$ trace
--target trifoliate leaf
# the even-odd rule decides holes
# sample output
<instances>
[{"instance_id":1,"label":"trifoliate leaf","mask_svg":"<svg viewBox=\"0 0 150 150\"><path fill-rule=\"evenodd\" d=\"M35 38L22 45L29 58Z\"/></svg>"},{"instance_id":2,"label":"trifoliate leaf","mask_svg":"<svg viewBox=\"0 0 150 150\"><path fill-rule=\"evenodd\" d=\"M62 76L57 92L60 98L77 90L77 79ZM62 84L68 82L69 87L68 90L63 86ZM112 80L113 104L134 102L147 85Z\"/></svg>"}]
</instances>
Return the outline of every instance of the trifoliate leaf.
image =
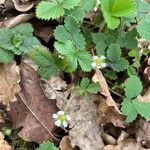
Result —
<instances>
[{"instance_id":1,"label":"trifoliate leaf","mask_svg":"<svg viewBox=\"0 0 150 150\"><path fill-rule=\"evenodd\" d=\"M149 118L150 120L150 102L143 102L139 101L136 97L136 99L132 101L134 106L139 114L143 117L148 120Z\"/></svg>"},{"instance_id":2,"label":"trifoliate leaf","mask_svg":"<svg viewBox=\"0 0 150 150\"><path fill-rule=\"evenodd\" d=\"M36 16L41 19L46 20L55 19L60 17L64 15L65 14L65 10L69 10L74 8L74 7L78 6L81 0L75 0L77 1L71 0L63 0L59 1L55 0L50 0L52 1L43 1L38 4L36 11Z\"/></svg>"},{"instance_id":3,"label":"trifoliate leaf","mask_svg":"<svg viewBox=\"0 0 150 150\"><path fill-rule=\"evenodd\" d=\"M125 58L121 57L121 49L117 46L119 45L113 44L112 44L107 51L107 57L110 62L110 66L113 70L118 72L121 71L122 71L127 68L128 64L128 62Z\"/></svg>"},{"instance_id":4,"label":"trifoliate leaf","mask_svg":"<svg viewBox=\"0 0 150 150\"><path fill-rule=\"evenodd\" d=\"M108 28L113 29L117 28L119 26L120 22L120 17L128 17L134 15L135 11L136 11L136 7L135 0L106 0L108 1L104 0L101 0L101 5L103 14L105 19L108 26Z\"/></svg>"},{"instance_id":5,"label":"trifoliate leaf","mask_svg":"<svg viewBox=\"0 0 150 150\"><path fill-rule=\"evenodd\" d=\"M124 99L124 100L121 105L122 105L121 110L123 114L127 116L126 122L129 123L135 120L137 116L138 113L133 104L130 100L126 99Z\"/></svg>"},{"instance_id":6,"label":"trifoliate leaf","mask_svg":"<svg viewBox=\"0 0 150 150\"><path fill-rule=\"evenodd\" d=\"M140 21L140 22L137 27L137 30L141 37L147 40L150 40L150 22L146 21L147 20L144 20Z\"/></svg>"},{"instance_id":7,"label":"trifoliate leaf","mask_svg":"<svg viewBox=\"0 0 150 150\"><path fill-rule=\"evenodd\" d=\"M0 63L10 63L13 59L14 58L14 54L11 52L7 50L5 50L2 48L0 48Z\"/></svg>"},{"instance_id":8,"label":"trifoliate leaf","mask_svg":"<svg viewBox=\"0 0 150 150\"><path fill-rule=\"evenodd\" d=\"M39 64L40 69L39 67L38 73L44 78L47 79L51 76L56 75L59 71L58 65L57 64L58 58L55 58L53 54L49 53L47 49L45 47L41 46L38 46L34 48L30 54L30 55L32 59L32 61L33 59L38 66Z\"/></svg>"},{"instance_id":9,"label":"trifoliate leaf","mask_svg":"<svg viewBox=\"0 0 150 150\"><path fill-rule=\"evenodd\" d=\"M121 46L119 47L124 47L130 49L136 48L137 46L137 39L136 41L137 31L135 29L131 30L132 31L122 33L121 36L119 36L117 40L117 44Z\"/></svg>"},{"instance_id":10,"label":"trifoliate leaf","mask_svg":"<svg viewBox=\"0 0 150 150\"><path fill-rule=\"evenodd\" d=\"M79 6L74 8L74 9L69 11L68 13L67 11L67 15L70 15L75 18L78 22L83 20L83 18L84 18L86 13L90 11L93 11L96 4L96 0L81 0L81 2Z\"/></svg>"},{"instance_id":11,"label":"trifoliate leaf","mask_svg":"<svg viewBox=\"0 0 150 150\"><path fill-rule=\"evenodd\" d=\"M102 55L106 56L105 55L105 49L110 45L113 43L115 43L116 40L115 37L114 37L111 35L107 35L103 33L97 33L93 34L93 41L96 45L96 49L97 55L101 56Z\"/></svg>"},{"instance_id":12,"label":"trifoliate leaf","mask_svg":"<svg viewBox=\"0 0 150 150\"><path fill-rule=\"evenodd\" d=\"M72 41L69 40L64 43L55 42L54 47L55 45L56 50L67 60L68 64L66 68L66 71L69 72L75 71L75 69L77 68L78 62L80 66L81 66L82 70L86 71L90 71L91 69L91 57L89 53L85 50L79 50L77 49Z\"/></svg>"},{"instance_id":13,"label":"trifoliate leaf","mask_svg":"<svg viewBox=\"0 0 150 150\"><path fill-rule=\"evenodd\" d=\"M58 150L60 149L55 146L54 145L54 144L48 141L45 141L47 142L42 142L44 143L40 144L39 148L35 149L38 150Z\"/></svg>"},{"instance_id":14,"label":"trifoliate leaf","mask_svg":"<svg viewBox=\"0 0 150 150\"><path fill-rule=\"evenodd\" d=\"M137 76L131 76L127 81L125 85L125 94L128 99L131 99L136 98L142 91L142 87L143 89L142 84L140 80Z\"/></svg>"},{"instance_id":15,"label":"trifoliate leaf","mask_svg":"<svg viewBox=\"0 0 150 150\"><path fill-rule=\"evenodd\" d=\"M77 23L72 17L67 17L65 20L65 25L63 26L64 25L59 25L55 30L54 35L57 40L61 42L66 42L68 40L72 40L77 47L77 48L81 49L85 49L85 39L83 35L80 31L79 25Z\"/></svg>"},{"instance_id":16,"label":"trifoliate leaf","mask_svg":"<svg viewBox=\"0 0 150 150\"><path fill-rule=\"evenodd\" d=\"M95 94L97 94L99 90L99 85L96 83L90 83L89 79L87 78L83 78L81 81L80 86L84 93L87 92Z\"/></svg>"}]
</instances>

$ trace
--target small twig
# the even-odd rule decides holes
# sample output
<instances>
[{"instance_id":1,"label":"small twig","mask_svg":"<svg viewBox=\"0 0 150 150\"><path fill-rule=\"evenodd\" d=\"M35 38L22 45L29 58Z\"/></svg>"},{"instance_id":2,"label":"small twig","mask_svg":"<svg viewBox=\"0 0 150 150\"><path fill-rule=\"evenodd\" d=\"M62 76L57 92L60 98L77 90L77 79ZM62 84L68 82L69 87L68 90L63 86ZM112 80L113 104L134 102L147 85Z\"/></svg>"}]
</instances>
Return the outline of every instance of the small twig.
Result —
<instances>
[{"instance_id":1,"label":"small twig","mask_svg":"<svg viewBox=\"0 0 150 150\"><path fill-rule=\"evenodd\" d=\"M122 95L114 91L110 88L109 89L110 91L116 95L124 99L125 97Z\"/></svg>"},{"instance_id":2,"label":"small twig","mask_svg":"<svg viewBox=\"0 0 150 150\"><path fill-rule=\"evenodd\" d=\"M19 92L18 95L22 101L31 113L36 119L47 131L54 140L58 141L60 140L55 137L54 136L45 125L34 113L25 101L23 97Z\"/></svg>"},{"instance_id":3,"label":"small twig","mask_svg":"<svg viewBox=\"0 0 150 150\"><path fill-rule=\"evenodd\" d=\"M67 103L67 105L65 107L64 112L66 112L69 105L74 97L75 93L76 95L76 90L71 96Z\"/></svg>"}]
</instances>

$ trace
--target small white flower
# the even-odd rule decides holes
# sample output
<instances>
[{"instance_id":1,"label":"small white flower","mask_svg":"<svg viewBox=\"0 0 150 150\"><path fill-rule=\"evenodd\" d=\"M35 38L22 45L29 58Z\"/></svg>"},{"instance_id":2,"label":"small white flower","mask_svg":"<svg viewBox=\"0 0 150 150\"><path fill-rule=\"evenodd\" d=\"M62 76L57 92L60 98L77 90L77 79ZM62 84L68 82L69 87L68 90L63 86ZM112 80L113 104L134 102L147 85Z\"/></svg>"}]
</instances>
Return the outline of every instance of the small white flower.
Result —
<instances>
[{"instance_id":1,"label":"small white flower","mask_svg":"<svg viewBox=\"0 0 150 150\"><path fill-rule=\"evenodd\" d=\"M98 8L100 3L101 3L100 0L97 0L96 2L96 6L94 7L94 11L97 11Z\"/></svg>"},{"instance_id":2,"label":"small white flower","mask_svg":"<svg viewBox=\"0 0 150 150\"><path fill-rule=\"evenodd\" d=\"M97 56L93 56L93 59L91 60L93 60L91 64L92 68L97 69L95 68L101 69L106 67L107 65L105 61L106 57L104 56L99 57Z\"/></svg>"},{"instance_id":3,"label":"small white flower","mask_svg":"<svg viewBox=\"0 0 150 150\"><path fill-rule=\"evenodd\" d=\"M55 125L59 127L62 126L64 126L66 128L67 127L69 122L71 119L72 118L63 111L59 111L56 113L52 115L54 116L52 116L55 120Z\"/></svg>"}]
</instances>

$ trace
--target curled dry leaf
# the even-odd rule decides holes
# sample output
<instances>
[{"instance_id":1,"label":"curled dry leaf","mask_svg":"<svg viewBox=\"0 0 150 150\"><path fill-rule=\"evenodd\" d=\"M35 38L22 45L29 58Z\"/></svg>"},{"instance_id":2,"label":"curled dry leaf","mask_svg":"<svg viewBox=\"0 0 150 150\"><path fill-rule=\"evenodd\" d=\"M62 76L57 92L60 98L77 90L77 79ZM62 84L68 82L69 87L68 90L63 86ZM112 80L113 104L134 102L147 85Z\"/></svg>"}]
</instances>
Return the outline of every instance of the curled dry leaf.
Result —
<instances>
[{"instance_id":1,"label":"curled dry leaf","mask_svg":"<svg viewBox=\"0 0 150 150\"><path fill-rule=\"evenodd\" d=\"M37 75L35 70L31 67L26 64L22 63L20 67L21 69L21 81L20 83L22 91L18 94L18 101L12 104L11 108L12 108L10 112L8 112L12 120L12 125L14 129L21 127L23 127L19 134L20 137L27 141L34 141L38 143L40 143L46 140L58 140L54 137L53 132L55 129L54 121L52 117L53 114L59 110L56 106L54 101L50 101L45 95L40 84L40 80Z\"/></svg>"},{"instance_id":2,"label":"curled dry leaf","mask_svg":"<svg viewBox=\"0 0 150 150\"><path fill-rule=\"evenodd\" d=\"M21 14L15 17L11 18L8 19L3 22L5 23L3 23L6 28L12 28L16 26L21 23L24 23L28 21L34 17L34 13L31 13L27 14Z\"/></svg>"},{"instance_id":3,"label":"curled dry leaf","mask_svg":"<svg viewBox=\"0 0 150 150\"><path fill-rule=\"evenodd\" d=\"M21 12L26 12L30 10L30 9L34 7L34 2L31 2L27 1L23 3L19 4L21 3L17 0L12 0L12 1L14 4L15 9Z\"/></svg>"},{"instance_id":4,"label":"curled dry leaf","mask_svg":"<svg viewBox=\"0 0 150 150\"><path fill-rule=\"evenodd\" d=\"M12 62L8 64L0 64L0 102L1 102L5 105L7 105L7 109L10 109L9 105L11 104L9 103L16 101L16 96L15 96L20 90L19 81L20 83L20 70L18 66L17 66L15 61Z\"/></svg>"},{"instance_id":5,"label":"curled dry leaf","mask_svg":"<svg viewBox=\"0 0 150 150\"><path fill-rule=\"evenodd\" d=\"M4 140L4 136L2 132L0 132L0 150L12 150L13 148Z\"/></svg>"},{"instance_id":6,"label":"curled dry leaf","mask_svg":"<svg viewBox=\"0 0 150 150\"><path fill-rule=\"evenodd\" d=\"M102 96L100 96L99 101L99 108L98 108L101 120L104 124L109 123L107 122L112 122L115 126L122 127L123 127L123 125L124 121L123 116L119 109L118 109L117 105L113 99L109 91L109 88L105 79L101 71L100 70L96 70L95 75L94 75L92 80L97 83L98 82L100 86L100 92Z\"/></svg>"},{"instance_id":7,"label":"curled dry leaf","mask_svg":"<svg viewBox=\"0 0 150 150\"><path fill-rule=\"evenodd\" d=\"M71 118L70 126L68 126L72 129L69 132L69 138L71 142L71 144L73 148L76 146L77 146L83 150L102 150L104 146L104 144L101 137L101 129L99 125L99 121L96 119L98 118L97 114L97 110L96 106L94 102L97 98L96 96L92 95L89 96L90 101L85 101L83 97L82 97L77 94L75 94L75 95L68 107L67 112L68 116L69 114ZM60 108L63 110L62 106L59 105L59 109ZM60 100L58 102L60 105Z\"/></svg>"}]
</instances>

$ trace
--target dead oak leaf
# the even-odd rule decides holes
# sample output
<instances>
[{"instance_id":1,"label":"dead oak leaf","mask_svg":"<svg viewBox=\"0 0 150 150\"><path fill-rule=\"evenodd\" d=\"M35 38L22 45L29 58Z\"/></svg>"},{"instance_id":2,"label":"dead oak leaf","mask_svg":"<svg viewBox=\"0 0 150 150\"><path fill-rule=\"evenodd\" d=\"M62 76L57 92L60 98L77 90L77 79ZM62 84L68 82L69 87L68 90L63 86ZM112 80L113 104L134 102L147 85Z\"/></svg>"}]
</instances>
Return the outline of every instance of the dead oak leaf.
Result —
<instances>
[{"instance_id":1,"label":"dead oak leaf","mask_svg":"<svg viewBox=\"0 0 150 150\"><path fill-rule=\"evenodd\" d=\"M27 141L33 141L39 143L41 143L46 140L58 140L54 137L53 132L56 128L54 124L54 121L52 117L53 114L58 111L58 109L55 104L55 101L50 101L45 95L42 89L40 82L40 80L37 75L35 70L31 67L28 65L24 63L22 63L20 67L21 69L21 80L20 85L22 90L21 91L18 95L18 100L14 103L11 106L12 109L8 113L12 121L12 125L13 129L19 128L22 127L22 129L19 133L20 137Z\"/></svg>"},{"instance_id":2,"label":"dead oak leaf","mask_svg":"<svg viewBox=\"0 0 150 150\"><path fill-rule=\"evenodd\" d=\"M110 93L109 88L105 79L101 71L97 69L95 73L95 75L94 75L92 80L96 83L99 83L100 87L100 92L102 96L99 99L99 107L98 109L100 114L100 118L101 118L103 123L105 124L109 122L112 122L115 126L122 127L123 127L123 125L124 121L123 116L119 109L118 109L117 105L113 99Z\"/></svg>"},{"instance_id":3,"label":"dead oak leaf","mask_svg":"<svg viewBox=\"0 0 150 150\"><path fill-rule=\"evenodd\" d=\"M76 146L77 146L83 150L102 150L104 146L103 139L102 141L101 134L101 128L100 128L98 119L97 110L96 104L94 102L97 98L97 96L93 95L89 95L90 97L89 96L90 101L85 101L83 97L79 96L77 92L74 97L68 106L67 113L71 118L70 126L71 130L69 130L69 138L71 142L71 144L73 148ZM61 105L57 106L62 109L66 108L64 107L66 106L62 107ZM58 104L62 104L59 99L58 101Z\"/></svg>"},{"instance_id":4,"label":"dead oak leaf","mask_svg":"<svg viewBox=\"0 0 150 150\"><path fill-rule=\"evenodd\" d=\"M20 83L20 70L18 66L17 66L15 61L12 62L8 64L0 64L0 102L1 102L5 105L7 105L7 109L10 109L9 104L10 106L10 103L15 101L16 100L16 96L15 96L20 90L19 81Z\"/></svg>"}]
</instances>

